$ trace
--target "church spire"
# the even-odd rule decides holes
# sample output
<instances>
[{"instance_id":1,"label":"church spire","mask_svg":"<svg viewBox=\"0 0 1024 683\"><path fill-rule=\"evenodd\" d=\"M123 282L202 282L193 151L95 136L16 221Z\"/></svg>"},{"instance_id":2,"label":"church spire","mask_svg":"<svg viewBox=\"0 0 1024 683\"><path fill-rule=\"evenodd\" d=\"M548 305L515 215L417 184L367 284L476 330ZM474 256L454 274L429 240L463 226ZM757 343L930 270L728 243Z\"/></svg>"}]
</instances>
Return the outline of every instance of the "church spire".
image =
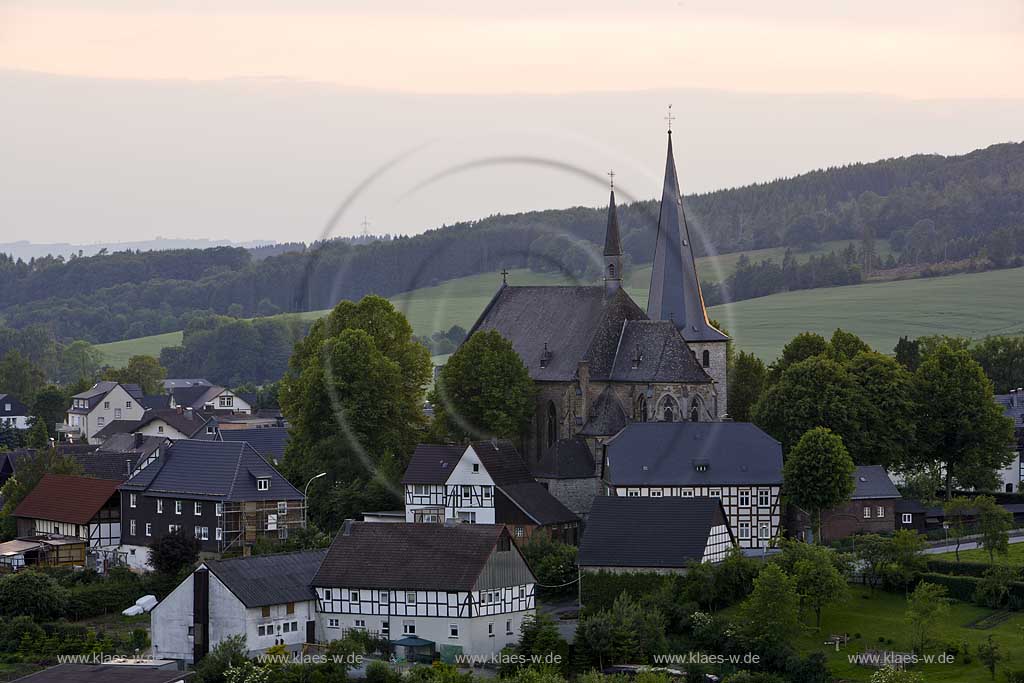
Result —
<instances>
[{"instance_id":1,"label":"church spire","mask_svg":"<svg viewBox=\"0 0 1024 683\"><path fill-rule=\"evenodd\" d=\"M611 296L621 287L622 275L622 252L614 189L614 171L608 174L612 179L608 211L604 252L604 276L606 295Z\"/></svg>"},{"instance_id":2,"label":"church spire","mask_svg":"<svg viewBox=\"0 0 1024 683\"><path fill-rule=\"evenodd\" d=\"M653 320L672 320L686 341L723 341L728 338L709 324L698 277L673 154L671 128L668 134L668 148L647 311L648 317Z\"/></svg>"}]
</instances>

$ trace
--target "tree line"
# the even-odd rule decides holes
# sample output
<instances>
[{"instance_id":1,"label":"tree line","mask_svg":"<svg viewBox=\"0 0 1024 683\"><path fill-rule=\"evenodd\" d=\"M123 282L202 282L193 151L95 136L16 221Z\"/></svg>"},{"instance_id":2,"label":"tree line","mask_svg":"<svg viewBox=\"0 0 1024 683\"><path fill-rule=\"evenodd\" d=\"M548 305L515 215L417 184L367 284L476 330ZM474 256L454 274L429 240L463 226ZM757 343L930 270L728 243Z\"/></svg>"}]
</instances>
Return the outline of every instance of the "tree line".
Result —
<instances>
[{"instance_id":1,"label":"tree line","mask_svg":"<svg viewBox=\"0 0 1024 683\"><path fill-rule=\"evenodd\" d=\"M356 300L369 293L387 296L463 276L518 266L560 270L581 278L595 275L585 247L604 243L605 208L574 208L501 215L440 227L412 237L376 238L372 241L337 239L279 254L270 249L254 253L240 248L109 253L69 259L46 257L26 261L0 255L0 311L9 326L22 328L39 322L62 340L81 339L96 343L182 329L197 312L249 317L329 308L342 299ZM1024 144L1001 144L958 157L923 155L827 169L776 181L686 197L697 255L784 246L800 249L829 240L862 240L870 254L872 239L890 239L904 260L915 261L983 256L1002 266L1024 253ZM658 202L647 199L619 206L624 249L631 263L646 264L653 258ZM801 286L836 283L835 275L806 280ZM738 280L732 288L738 295L746 287Z\"/></svg>"}]
</instances>

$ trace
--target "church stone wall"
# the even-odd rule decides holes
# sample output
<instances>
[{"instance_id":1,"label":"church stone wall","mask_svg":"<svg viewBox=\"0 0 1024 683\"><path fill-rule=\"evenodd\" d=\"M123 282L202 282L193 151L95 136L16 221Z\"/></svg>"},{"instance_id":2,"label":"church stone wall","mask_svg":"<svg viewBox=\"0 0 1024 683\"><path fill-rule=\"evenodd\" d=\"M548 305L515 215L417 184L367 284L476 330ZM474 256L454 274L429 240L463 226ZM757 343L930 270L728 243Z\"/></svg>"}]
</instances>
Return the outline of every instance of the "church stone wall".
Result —
<instances>
[{"instance_id":1,"label":"church stone wall","mask_svg":"<svg viewBox=\"0 0 1024 683\"><path fill-rule=\"evenodd\" d=\"M703 365L703 351L708 350L710 365L704 369L716 382L717 401L718 401L716 420L721 419L728 411L727 395L728 391L727 380L727 348L728 342L720 341L716 342L687 342L693 351L699 365Z\"/></svg>"},{"instance_id":2,"label":"church stone wall","mask_svg":"<svg viewBox=\"0 0 1024 683\"><path fill-rule=\"evenodd\" d=\"M556 479L538 478L538 481L547 486L549 492L575 514L584 517L588 514L595 497L600 495L602 485L600 479L593 477L592 478Z\"/></svg>"}]
</instances>

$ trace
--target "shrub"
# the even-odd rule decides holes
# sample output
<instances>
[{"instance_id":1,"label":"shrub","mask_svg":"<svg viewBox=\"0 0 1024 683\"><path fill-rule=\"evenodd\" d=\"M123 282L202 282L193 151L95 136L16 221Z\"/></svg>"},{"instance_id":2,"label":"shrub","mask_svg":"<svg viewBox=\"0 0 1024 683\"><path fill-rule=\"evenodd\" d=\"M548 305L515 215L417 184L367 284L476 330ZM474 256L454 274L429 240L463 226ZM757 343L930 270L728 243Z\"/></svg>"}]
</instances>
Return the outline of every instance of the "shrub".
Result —
<instances>
[{"instance_id":1,"label":"shrub","mask_svg":"<svg viewBox=\"0 0 1024 683\"><path fill-rule=\"evenodd\" d=\"M31 570L26 570L0 578L0 614L10 617L22 615L38 620L54 619L63 616L68 602L68 590L62 587L51 577L43 573Z\"/></svg>"}]
</instances>

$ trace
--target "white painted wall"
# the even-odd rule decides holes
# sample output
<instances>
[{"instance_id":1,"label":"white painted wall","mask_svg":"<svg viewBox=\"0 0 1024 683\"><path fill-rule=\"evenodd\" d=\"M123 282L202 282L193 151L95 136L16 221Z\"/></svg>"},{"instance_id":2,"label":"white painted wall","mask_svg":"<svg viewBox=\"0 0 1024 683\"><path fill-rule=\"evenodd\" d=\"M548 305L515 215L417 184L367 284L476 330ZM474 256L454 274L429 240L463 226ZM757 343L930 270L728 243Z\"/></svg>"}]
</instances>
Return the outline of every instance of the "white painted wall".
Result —
<instances>
[{"instance_id":1,"label":"white painted wall","mask_svg":"<svg viewBox=\"0 0 1024 683\"><path fill-rule=\"evenodd\" d=\"M93 438L96 433L115 419L122 420L140 420L145 409L120 385L116 385L107 395L102 398L88 415L82 416L78 423L82 428L84 436L92 443L100 443ZM68 418L69 424L76 424L75 418L79 416L69 413Z\"/></svg>"},{"instance_id":2,"label":"white painted wall","mask_svg":"<svg viewBox=\"0 0 1024 683\"><path fill-rule=\"evenodd\" d=\"M390 625L388 638L397 640L405 637L404 623L408 621L415 625L415 636L435 643L438 650L444 645L460 646L464 655L484 655L497 654L505 647L518 643L521 624L525 616L532 614L532 609L504 614L469 618L446 617L365 615L320 613L317 628L318 638L330 641L340 638L346 629L356 628L356 621L364 621L366 630L382 632L384 623ZM451 637L450 628L453 624L458 626L458 637ZM329 627L330 619L338 619L338 627ZM488 633L488 624L493 624L493 636Z\"/></svg>"}]
</instances>

